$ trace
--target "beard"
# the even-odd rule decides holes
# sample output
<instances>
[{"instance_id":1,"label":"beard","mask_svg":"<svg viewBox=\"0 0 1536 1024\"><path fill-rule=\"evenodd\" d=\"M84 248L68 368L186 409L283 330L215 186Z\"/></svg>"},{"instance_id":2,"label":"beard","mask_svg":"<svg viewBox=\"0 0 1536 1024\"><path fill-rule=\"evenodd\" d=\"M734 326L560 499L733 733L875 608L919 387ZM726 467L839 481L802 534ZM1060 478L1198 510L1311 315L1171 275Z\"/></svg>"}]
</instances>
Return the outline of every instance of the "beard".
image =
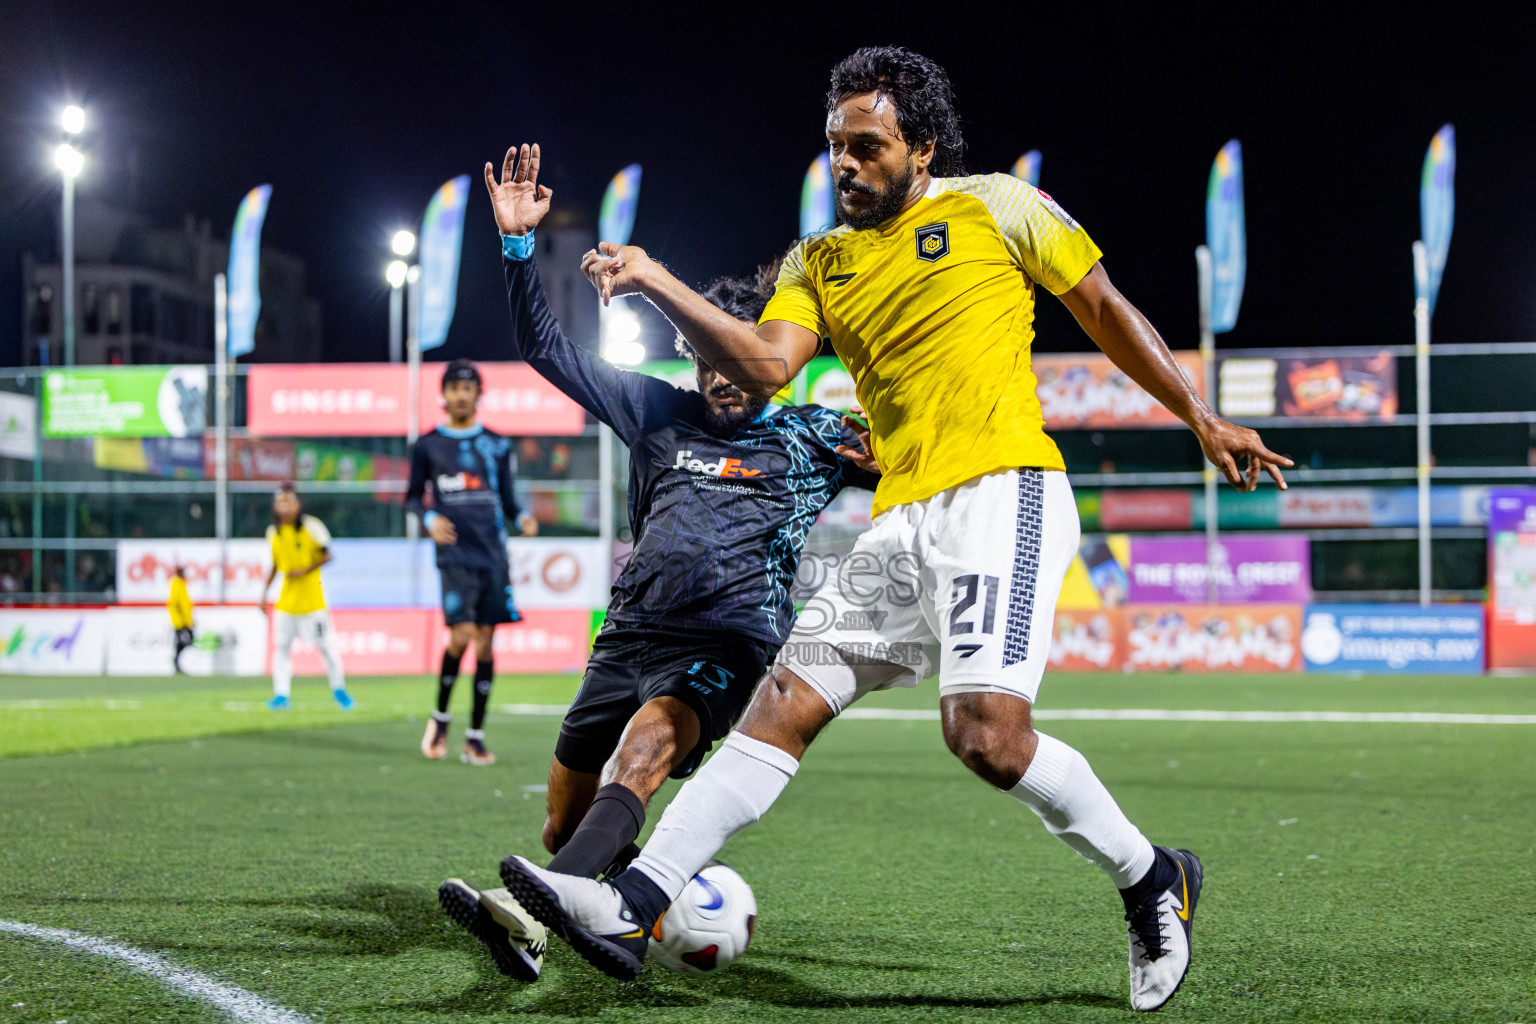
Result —
<instances>
[{"instance_id":1,"label":"beard","mask_svg":"<svg viewBox=\"0 0 1536 1024\"><path fill-rule=\"evenodd\" d=\"M711 431L724 436L729 436L735 433L742 424L755 420L768 405L768 400L760 397L746 395L744 404L739 407L729 407L718 411L706 401L704 412L706 424ZM717 397L722 393L718 388L716 392Z\"/></svg>"},{"instance_id":2,"label":"beard","mask_svg":"<svg viewBox=\"0 0 1536 1024\"><path fill-rule=\"evenodd\" d=\"M834 203L838 220L856 230L862 230L874 228L899 213L906 201L915 173L910 165L888 180L883 188L877 190L846 177L840 179L834 191ZM863 194L875 196L875 202L861 213L855 213L843 205L842 189L846 187Z\"/></svg>"}]
</instances>

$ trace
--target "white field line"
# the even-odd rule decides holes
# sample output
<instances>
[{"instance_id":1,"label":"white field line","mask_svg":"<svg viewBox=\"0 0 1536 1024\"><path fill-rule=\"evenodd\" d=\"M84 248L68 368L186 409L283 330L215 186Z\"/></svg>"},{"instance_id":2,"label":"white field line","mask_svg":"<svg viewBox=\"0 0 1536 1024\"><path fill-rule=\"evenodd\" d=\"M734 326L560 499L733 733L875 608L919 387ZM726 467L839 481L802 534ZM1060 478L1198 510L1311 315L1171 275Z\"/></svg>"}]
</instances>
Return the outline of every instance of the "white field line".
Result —
<instances>
[{"instance_id":1,"label":"white field line","mask_svg":"<svg viewBox=\"0 0 1536 1024\"><path fill-rule=\"evenodd\" d=\"M1037 720L1152 721L1298 723L1523 725L1536 725L1536 715L1412 712L1266 711L1178 709L1062 709L1038 708L1032 715ZM143 707L139 701L123 700L93 701L81 700L0 700L0 710L164 710L166 705ZM842 713L843 719L894 721L937 721L941 717L937 709L852 708ZM500 714L530 717L563 717L569 708L564 704L501 704L491 709ZM222 702L222 711L268 713L263 702ZM395 712L421 710L413 705L389 704L388 709Z\"/></svg>"},{"instance_id":2,"label":"white field line","mask_svg":"<svg viewBox=\"0 0 1536 1024\"><path fill-rule=\"evenodd\" d=\"M118 961L136 970L149 975L169 987L218 1008L237 1021L252 1024L313 1024L310 1017L269 1002L252 993L169 961L158 955L65 929L46 928L26 923L0 920L0 931L38 940L58 943L81 952Z\"/></svg>"}]
</instances>

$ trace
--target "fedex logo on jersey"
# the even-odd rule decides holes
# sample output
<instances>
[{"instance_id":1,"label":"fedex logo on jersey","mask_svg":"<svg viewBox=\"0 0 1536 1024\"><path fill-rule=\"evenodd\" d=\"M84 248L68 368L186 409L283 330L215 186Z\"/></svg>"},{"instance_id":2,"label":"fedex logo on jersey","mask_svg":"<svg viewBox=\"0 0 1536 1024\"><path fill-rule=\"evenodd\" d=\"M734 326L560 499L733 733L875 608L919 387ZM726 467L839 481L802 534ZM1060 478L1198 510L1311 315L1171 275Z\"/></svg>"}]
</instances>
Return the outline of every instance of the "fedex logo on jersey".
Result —
<instances>
[{"instance_id":1,"label":"fedex logo on jersey","mask_svg":"<svg viewBox=\"0 0 1536 1024\"><path fill-rule=\"evenodd\" d=\"M709 462L693 457L693 450L679 450L672 468L679 469L702 475L727 478L747 478L761 476L761 470L748 468L737 458L723 458L717 461Z\"/></svg>"},{"instance_id":2,"label":"fedex logo on jersey","mask_svg":"<svg viewBox=\"0 0 1536 1024\"><path fill-rule=\"evenodd\" d=\"M485 489L486 485L484 480L476 474L463 471L453 475L443 474L438 475L435 481L435 489L437 493L441 494L480 490Z\"/></svg>"}]
</instances>

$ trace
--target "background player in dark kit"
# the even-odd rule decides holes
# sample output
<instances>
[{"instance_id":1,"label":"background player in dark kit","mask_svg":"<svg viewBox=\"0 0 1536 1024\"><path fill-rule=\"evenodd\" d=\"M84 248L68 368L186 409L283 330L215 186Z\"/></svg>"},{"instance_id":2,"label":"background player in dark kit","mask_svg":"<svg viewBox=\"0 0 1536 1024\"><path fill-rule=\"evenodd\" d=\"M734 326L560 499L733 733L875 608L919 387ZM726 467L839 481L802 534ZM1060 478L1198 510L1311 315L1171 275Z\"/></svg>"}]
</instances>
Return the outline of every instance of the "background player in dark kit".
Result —
<instances>
[{"instance_id":1,"label":"background player in dark kit","mask_svg":"<svg viewBox=\"0 0 1536 1024\"><path fill-rule=\"evenodd\" d=\"M473 643L476 654L475 690L471 722L461 760L471 764L490 765L496 760L484 746L483 725L494 673L492 641L495 626L521 619L514 604L506 546L508 520L516 521L523 536L535 536L538 522L520 509L514 496L509 440L478 423L474 414L483 386L480 373L470 360L456 359L448 363L442 379L442 394L449 422L420 437L413 446L406 507L417 514L436 546L445 621L452 633L441 665L437 703L421 743L424 756L439 760L446 754L450 697L465 650ZM431 507L425 503L428 484L432 490Z\"/></svg>"},{"instance_id":2,"label":"background player in dark kit","mask_svg":"<svg viewBox=\"0 0 1536 1024\"><path fill-rule=\"evenodd\" d=\"M636 547L618 580L579 693L564 720L551 765L543 840L555 869L594 877L632 857L650 798L668 777L690 776L714 741L728 733L787 634L794 614L790 591L808 529L825 506L848 484L873 489L879 478L854 424L822 406L778 407L739 391L680 342L679 349L695 361L699 391L688 391L597 359L565 337L548 306L532 255L534 227L547 211L551 192L537 185L538 147L508 152L500 186L486 173L500 230L515 342L530 365L616 432L632 452L629 509ZM751 281L726 278L706 291L723 309L754 324L767 298ZM475 897L454 879L439 891L446 910L462 922L453 905ZM496 954L506 935L468 925Z\"/></svg>"}]
</instances>

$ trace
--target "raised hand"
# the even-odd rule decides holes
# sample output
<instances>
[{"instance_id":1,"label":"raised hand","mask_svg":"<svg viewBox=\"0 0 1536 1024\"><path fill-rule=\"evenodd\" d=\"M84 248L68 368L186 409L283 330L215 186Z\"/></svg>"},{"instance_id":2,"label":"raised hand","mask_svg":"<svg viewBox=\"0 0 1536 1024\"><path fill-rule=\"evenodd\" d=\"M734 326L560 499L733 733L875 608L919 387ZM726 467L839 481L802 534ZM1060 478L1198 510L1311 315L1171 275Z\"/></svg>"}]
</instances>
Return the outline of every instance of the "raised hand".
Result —
<instances>
[{"instance_id":1,"label":"raised hand","mask_svg":"<svg viewBox=\"0 0 1536 1024\"><path fill-rule=\"evenodd\" d=\"M598 290L604 305L608 305L612 297L640 293L647 273L654 263L642 248L630 245L621 246L608 242L601 242L596 250L590 250L584 255L581 266L582 271Z\"/></svg>"},{"instance_id":2,"label":"raised hand","mask_svg":"<svg viewBox=\"0 0 1536 1024\"><path fill-rule=\"evenodd\" d=\"M1206 458L1221 471L1232 486L1243 492L1253 491L1257 486L1261 469L1269 474L1281 489L1288 488L1279 467L1293 467L1294 462L1267 449L1256 431L1215 417L1195 429ZM1240 468L1238 461L1246 456L1247 466Z\"/></svg>"},{"instance_id":3,"label":"raised hand","mask_svg":"<svg viewBox=\"0 0 1536 1024\"><path fill-rule=\"evenodd\" d=\"M553 191L537 183L540 164L540 147L536 144L525 145L509 148L504 158L501 183L497 185L491 162L485 163L484 174L498 228L503 235L525 235L535 227L549 211Z\"/></svg>"}]
</instances>

